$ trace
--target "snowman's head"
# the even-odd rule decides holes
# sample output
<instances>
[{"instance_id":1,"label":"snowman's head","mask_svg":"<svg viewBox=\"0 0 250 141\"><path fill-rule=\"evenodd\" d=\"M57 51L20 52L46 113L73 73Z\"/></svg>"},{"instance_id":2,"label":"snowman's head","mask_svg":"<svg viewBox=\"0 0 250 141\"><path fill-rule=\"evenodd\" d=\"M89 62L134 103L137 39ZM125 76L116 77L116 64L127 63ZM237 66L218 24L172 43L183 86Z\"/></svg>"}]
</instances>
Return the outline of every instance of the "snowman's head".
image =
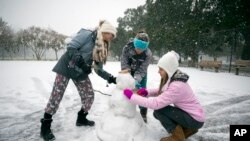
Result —
<instances>
[{"instance_id":1,"label":"snowman's head","mask_svg":"<svg viewBox=\"0 0 250 141\"><path fill-rule=\"evenodd\" d=\"M124 71L120 71L116 79L117 85L116 84L117 88L118 88L122 90L127 88L134 89L135 87L135 80L131 75L129 72L130 71L125 70Z\"/></svg>"}]
</instances>

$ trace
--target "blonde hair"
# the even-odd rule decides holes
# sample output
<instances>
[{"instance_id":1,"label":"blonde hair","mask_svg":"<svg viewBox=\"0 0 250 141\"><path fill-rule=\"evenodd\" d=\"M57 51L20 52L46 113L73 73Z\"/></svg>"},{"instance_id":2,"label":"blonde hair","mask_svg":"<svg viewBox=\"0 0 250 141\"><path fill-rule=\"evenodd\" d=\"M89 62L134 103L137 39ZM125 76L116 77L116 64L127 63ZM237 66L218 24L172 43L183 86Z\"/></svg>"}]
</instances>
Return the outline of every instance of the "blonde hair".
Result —
<instances>
[{"instance_id":1,"label":"blonde hair","mask_svg":"<svg viewBox=\"0 0 250 141\"><path fill-rule=\"evenodd\" d=\"M101 27L105 21L106 20L101 20L99 23L99 27L97 29L97 35L95 43L95 46L93 52L93 60L97 61L98 62L103 62L103 64L106 64L108 54L110 45L110 43L104 40L103 39L102 33L99 31Z\"/></svg>"}]
</instances>

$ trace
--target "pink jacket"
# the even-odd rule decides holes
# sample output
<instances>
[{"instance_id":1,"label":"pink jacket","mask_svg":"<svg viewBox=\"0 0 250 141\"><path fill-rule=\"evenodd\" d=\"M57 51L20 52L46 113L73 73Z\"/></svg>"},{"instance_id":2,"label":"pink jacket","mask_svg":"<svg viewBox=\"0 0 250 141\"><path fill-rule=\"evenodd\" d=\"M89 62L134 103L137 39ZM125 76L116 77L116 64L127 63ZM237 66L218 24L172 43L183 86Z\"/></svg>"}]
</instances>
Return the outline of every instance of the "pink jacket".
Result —
<instances>
[{"instance_id":1,"label":"pink jacket","mask_svg":"<svg viewBox=\"0 0 250 141\"><path fill-rule=\"evenodd\" d=\"M179 108L186 112L195 119L200 122L204 122L205 121L205 117L204 110L195 96L191 88L188 83L186 83L179 81L174 81L168 86L167 84L163 86L160 96L159 94L157 97L158 89L154 89L148 90L149 94L148 93L148 97L143 97L136 94L133 94L130 100L132 103L146 107L155 110L163 108L171 104L175 105L174 106Z\"/></svg>"}]
</instances>

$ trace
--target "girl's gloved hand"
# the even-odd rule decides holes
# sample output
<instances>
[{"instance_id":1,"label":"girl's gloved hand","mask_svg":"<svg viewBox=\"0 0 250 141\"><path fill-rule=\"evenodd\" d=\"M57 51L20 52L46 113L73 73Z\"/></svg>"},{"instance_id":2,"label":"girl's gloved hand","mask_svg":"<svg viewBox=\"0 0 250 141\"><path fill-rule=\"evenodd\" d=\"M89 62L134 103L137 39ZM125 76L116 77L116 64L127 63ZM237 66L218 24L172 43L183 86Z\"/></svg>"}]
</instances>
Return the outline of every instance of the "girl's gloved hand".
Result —
<instances>
[{"instance_id":1,"label":"girl's gloved hand","mask_svg":"<svg viewBox=\"0 0 250 141\"><path fill-rule=\"evenodd\" d=\"M148 95L148 91L144 88L142 88L138 90L137 93L137 94L142 96L145 97Z\"/></svg>"},{"instance_id":2,"label":"girl's gloved hand","mask_svg":"<svg viewBox=\"0 0 250 141\"><path fill-rule=\"evenodd\" d=\"M133 91L130 89L125 89L124 88L123 93L128 99L132 99L131 98L133 94Z\"/></svg>"},{"instance_id":3,"label":"girl's gloved hand","mask_svg":"<svg viewBox=\"0 0 250 141\"><path fill-rule=\"evenodd\" d=\"M109 84L113 83L116 84L116 77L115 77L111 75L108 80L107 80Z\"/></svg>"}]
</instances>

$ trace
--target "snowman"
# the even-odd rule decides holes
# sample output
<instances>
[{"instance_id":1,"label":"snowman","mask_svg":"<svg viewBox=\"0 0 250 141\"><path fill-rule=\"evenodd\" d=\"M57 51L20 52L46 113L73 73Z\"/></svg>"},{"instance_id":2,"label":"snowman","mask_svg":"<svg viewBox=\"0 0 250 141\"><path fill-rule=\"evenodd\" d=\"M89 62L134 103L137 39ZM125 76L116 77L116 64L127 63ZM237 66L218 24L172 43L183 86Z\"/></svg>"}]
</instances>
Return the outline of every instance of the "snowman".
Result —
<instances>
[{"instance_id":1,"label":"snowman","mask_svg":"<svg viewBox=\"0 0 250 141\"><path fill-rule=\"evenodd\" d=\"M117 84L111 92L112 94L111 98L109 100L109 106L107 110L102 116L100 122L97 126L96 130L97 136L100 141L145 141L146 139L146 126L142 118L139 113L139 112L136 111L136 105L130 103L128 99L123 95L123 90L127 88L134 89L135 89L135 81L128 71L121 71L118 75L116 80Z\"/></svg>"}]
</instances>

